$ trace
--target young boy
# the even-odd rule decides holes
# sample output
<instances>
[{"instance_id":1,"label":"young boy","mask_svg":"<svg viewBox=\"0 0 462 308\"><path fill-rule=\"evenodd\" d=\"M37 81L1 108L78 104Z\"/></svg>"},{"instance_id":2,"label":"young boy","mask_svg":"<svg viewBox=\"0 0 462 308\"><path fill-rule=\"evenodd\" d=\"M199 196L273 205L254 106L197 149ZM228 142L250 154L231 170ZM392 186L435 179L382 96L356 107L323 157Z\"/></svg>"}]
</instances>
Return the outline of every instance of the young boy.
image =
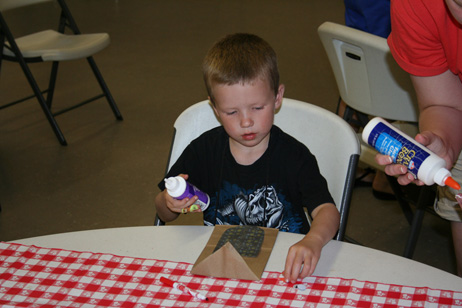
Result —
<instances>
[{"instance_id":1,"label":"young boy","mask_svg":"<svg viewBox=\"0 0 462 308\"><path fill-rule=\"evenodd\" d=\"M284 271L284 276L287 281L295 282L297 278L303 278L312 274L319 259L322 247L335 236L339 225L339 214L328 190L326 181L320 174L316 159L305 146L273 125L275 111L281 106L285 86L280 85L276 54L269 44L257 36L248 34L235 34L227 36L215 44L206 55L203 65L204 79L212 106L222 125L203 134L189 145L169 171L167 176L180 175L209 195L211 199L210 205L204 212L204 224L255 225L274 228L285 231L307 234L304 238L289 249ZM163 180L158 185L162 191L155 199L157 213L162 220L167 222L176 219L183 209L192 205L198 198L175 200L167 194ZM313 220L310 228L302 207L307 208Z\"/></svg>"}]
</instances>

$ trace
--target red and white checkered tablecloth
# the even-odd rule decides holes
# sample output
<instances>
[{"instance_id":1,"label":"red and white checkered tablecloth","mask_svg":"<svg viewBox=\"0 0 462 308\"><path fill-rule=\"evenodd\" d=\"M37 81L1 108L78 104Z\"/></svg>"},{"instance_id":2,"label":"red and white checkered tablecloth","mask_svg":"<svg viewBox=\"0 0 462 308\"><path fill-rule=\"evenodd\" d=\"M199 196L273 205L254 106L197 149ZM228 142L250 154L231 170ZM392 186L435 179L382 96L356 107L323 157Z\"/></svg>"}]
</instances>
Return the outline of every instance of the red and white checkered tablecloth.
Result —
<instances>
[{"instance_id":1,"label":"red and white checkered tablecloth","mask_svg":"<svg viewBox=\"0 0 462 308\"><path fill-rule=\"evenodd\" d=\"M462 307L462 292L447 291L336 278L314 277L305 282L299 282L307 289L302 291L284 283L277 272L264 272L262 279L257 282L240 280L212 278L190 275L191 264L149 259L118 256L110 254L71 251L30 246L13 243L0 243L0 307L90 307L228 307L232 306L245 307L342 307ZM162 276L170 278L206 295L210 301L201 301L161 283L158 279Z\"/></svg>"}]
</instances>

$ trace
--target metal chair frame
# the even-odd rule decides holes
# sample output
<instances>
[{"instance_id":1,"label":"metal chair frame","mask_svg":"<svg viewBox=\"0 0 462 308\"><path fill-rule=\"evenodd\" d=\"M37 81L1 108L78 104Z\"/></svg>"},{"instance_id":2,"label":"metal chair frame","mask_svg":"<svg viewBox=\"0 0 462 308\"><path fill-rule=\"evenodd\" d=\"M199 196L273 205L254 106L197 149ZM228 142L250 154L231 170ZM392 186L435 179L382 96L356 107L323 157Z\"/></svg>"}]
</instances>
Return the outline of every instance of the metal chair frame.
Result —
<instances>
[{"instance_id":1,"label":"metal chair frame","mask_svg":"<svg viewBox=\"0 0 462 308\"><path fill-rule=\"evenodd\" d=\"M67 142L54 117L64 113L106 96L106 98L117 120L124 120L105 81L97 65L92 56L87 57L86 59L102 90L101 94L85 100L70 107L52 113L52 104L55 88L59 64L60 61L52 61L52 65L49 83L47 90L41 90L27 63L45 62L41 57L36 57L28 58L24 57L16 41L5 20L1 11L0 12L0 72L1 70L2 59L19 63L20 66L34 94L0 106L0 110L36 97L57 138L61 145L67 145ZM74 35L80 35L81 33L67 5L64 0L57 0L61 9L59 21L58 32L64 34L66 29L70 29ZM10 50L15 56L4 55L4 48Z\"/></svg>"}]
</instances>

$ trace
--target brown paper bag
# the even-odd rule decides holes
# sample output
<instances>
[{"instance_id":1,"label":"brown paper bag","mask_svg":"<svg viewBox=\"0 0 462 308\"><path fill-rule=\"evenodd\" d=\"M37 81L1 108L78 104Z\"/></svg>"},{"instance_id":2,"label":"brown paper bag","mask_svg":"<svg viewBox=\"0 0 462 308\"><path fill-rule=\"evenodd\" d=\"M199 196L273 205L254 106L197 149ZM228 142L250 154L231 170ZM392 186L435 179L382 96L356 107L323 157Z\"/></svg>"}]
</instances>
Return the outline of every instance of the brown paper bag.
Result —
<instances>
[{"instance_id":1,"label":"brown paper bag","mask_svg":"<svg viewBox=\"0 0 462 308\"><path fill-rule=\"evenodd\" d=\"M242 257L229 241L214 253L214 251L220 239L225 231L236 226L232 225L216 225L208 242L192 268L191 273L197 275L226 278L249 280L260 280L263 272L272 250L279 230L270 228L261 228L264 232L264 238L260 252L257 257Z\"/></svg>"}]
</instances>

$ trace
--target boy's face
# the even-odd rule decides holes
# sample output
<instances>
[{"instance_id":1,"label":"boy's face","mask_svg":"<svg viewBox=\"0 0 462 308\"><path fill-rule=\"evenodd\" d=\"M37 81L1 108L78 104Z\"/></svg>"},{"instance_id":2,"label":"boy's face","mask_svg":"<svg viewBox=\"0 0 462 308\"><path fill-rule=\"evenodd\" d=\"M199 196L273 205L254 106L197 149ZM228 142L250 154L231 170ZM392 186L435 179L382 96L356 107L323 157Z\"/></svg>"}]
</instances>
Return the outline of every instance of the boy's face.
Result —
<instances>
[{"instance_id":1,"label":"boy's face","mask_svg":"<svg viewBox=\"0 0 462 308\"><path fill-rule=\"evenodd\" d=\"M280 84L276 98L270 87L268 82L260 79L256 79L250 83L229 85L214 85L212 89L215 99L215 104L214 109L222 124L229 136L231 149L236 149L247 152L251 149L263 153L268 145L270 130L273 124L275 110L281 106L284 90L284 86Z\"/></svg>"}]
</instances>

